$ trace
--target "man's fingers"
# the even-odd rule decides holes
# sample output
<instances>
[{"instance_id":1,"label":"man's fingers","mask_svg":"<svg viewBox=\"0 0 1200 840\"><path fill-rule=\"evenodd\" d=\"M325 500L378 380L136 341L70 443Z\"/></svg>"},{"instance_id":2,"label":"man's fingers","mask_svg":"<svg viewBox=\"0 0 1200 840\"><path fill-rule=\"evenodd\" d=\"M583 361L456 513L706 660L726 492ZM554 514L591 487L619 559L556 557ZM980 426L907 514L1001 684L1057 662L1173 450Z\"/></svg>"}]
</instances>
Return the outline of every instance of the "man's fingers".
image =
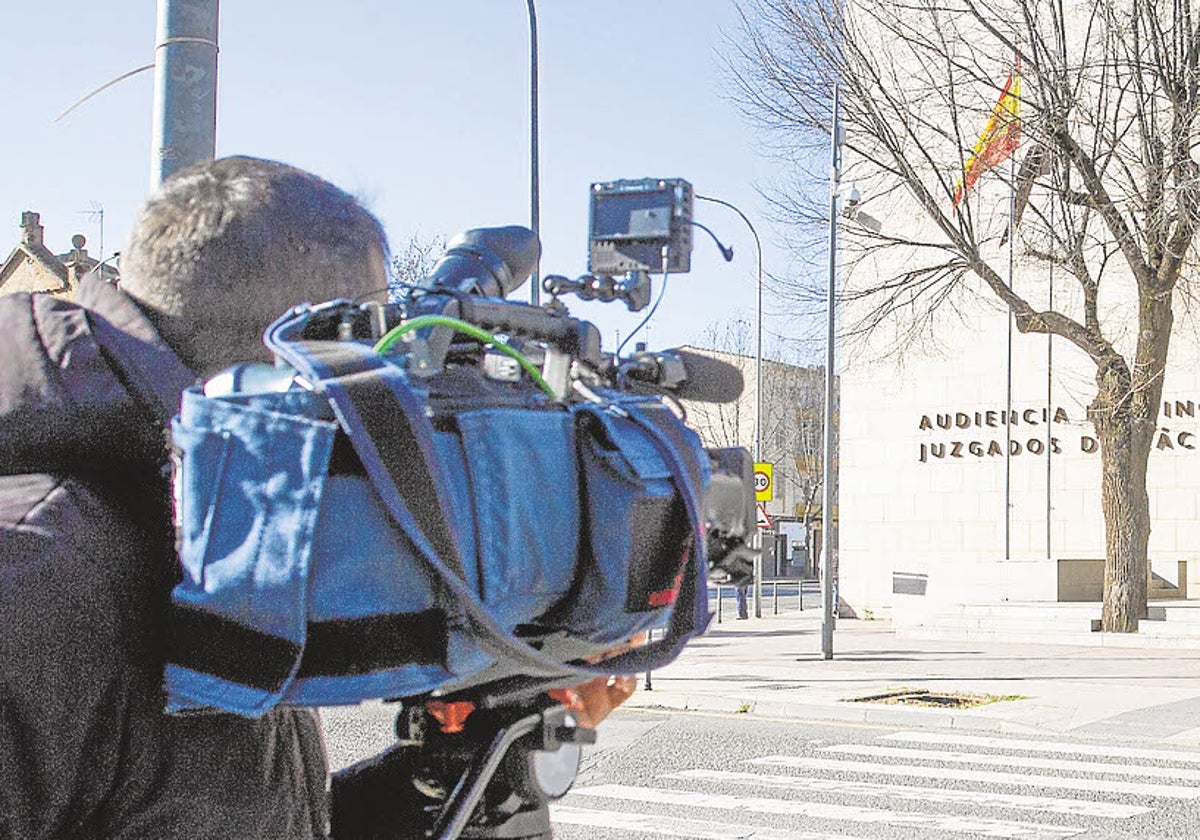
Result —
<instances>
[{"instance_id":1,"label":"man's fingers","mask_svg":"<svg viewBox=\"0 0 1200 840\"><path fill-rule=\"evenodd\" d=\"M582 707L578 712L580 724L592 729L608 716L612 710L627 700L636 690L638 679L636 675L597 676L596 677L571 689ZM597 655L585 658L587 662L595 663L647 644L648 633L642 632L636 634L621 645Z\"/></svg>"}]
</instances>

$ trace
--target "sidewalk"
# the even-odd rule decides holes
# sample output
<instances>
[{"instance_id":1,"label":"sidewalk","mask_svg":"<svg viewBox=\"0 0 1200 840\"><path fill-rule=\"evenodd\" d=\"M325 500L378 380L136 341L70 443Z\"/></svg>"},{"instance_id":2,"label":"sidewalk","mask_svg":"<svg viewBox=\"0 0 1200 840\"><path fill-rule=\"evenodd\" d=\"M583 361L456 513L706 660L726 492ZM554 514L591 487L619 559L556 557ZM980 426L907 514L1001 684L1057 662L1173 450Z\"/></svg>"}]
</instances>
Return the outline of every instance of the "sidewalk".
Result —
<instances>
[{"instance_id":1,"label":"sidewalk","mask_svg":"<svg viewBox=\"0 0 1200 840\"><path fill-rule=\"evenodd\" d=\"M1200 650L945 641L897 637L889 621L837 620L831 661L821 657L821 612L812 610L713 624L706 635L692 642L676 662L651 674L649 691L644 680L626 706L901 726L915 725L1030 735L1043 734L1114 737L1131 741L1200 746ZM1007 699L965 709L851 701L905 689L991 695Z\"/></svg>"}]
</instances>

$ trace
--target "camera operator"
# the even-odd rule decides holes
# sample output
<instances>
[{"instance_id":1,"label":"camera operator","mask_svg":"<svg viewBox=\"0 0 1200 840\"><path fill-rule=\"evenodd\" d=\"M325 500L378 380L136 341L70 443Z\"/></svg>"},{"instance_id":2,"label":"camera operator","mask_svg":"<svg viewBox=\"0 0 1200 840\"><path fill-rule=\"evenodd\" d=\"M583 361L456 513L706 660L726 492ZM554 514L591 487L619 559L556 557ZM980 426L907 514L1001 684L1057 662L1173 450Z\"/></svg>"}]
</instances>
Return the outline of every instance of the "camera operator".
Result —
<instances>
[{"instance_id":1,"label":"camera operator","mask_svg":"<svg viewBox=\"0 0 1200 840\"><path fill-rule=\"evenodd\" d=\"M0 840L55 838L320 838L328 833L326 759L317 717L307 710L279 709L254 720L218 713L165 715L161 670L168 646L166 614L171 588L179 578L172 525L166 426L177 409L181 390L235 362L271 361L260 340L264 327L297 302L385 295L387 242L378 222L348 194L311 174L274 161L234 157L189 167L174 175L140 210L121 260L120 289L93 276L83 280L75 303L35 294L0 296L0 674ZM634 691L634 677L599 677L564 693L585 726L595 726Z\"/></svg>"},{"instance_id":2,"label":"camera operator","mask_svg":"<svg viewBox=\"0 0 1200 840\"><path fill-rule=\"evenodd\" d=\"M309 710L278 710L254 721L224 714L169 716L163 712L162 674L168 594L178 575L171 527L165 425L177 408L180 389L236 361L268 360L259 339L265 326L295 302L385 293L386 240L379 223L350 196L316 176L276 162L237 156L191 167L168 180L140 211L121 261L120 289L95 278L84 279L75 304L36 294L0 297L0 676L0 838L314 838L327 834L326 763L318 722Z\"/></svg>"}]
</instances>

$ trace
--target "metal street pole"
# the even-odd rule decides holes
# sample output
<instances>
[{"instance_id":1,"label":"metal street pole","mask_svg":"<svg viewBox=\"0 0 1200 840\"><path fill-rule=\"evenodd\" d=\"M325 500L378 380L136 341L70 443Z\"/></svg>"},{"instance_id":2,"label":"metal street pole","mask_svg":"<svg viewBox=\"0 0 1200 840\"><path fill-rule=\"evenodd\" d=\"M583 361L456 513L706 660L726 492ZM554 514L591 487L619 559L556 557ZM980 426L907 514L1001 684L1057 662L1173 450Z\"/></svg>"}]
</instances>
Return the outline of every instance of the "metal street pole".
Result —
<instances>
[{"instance_id":1,"label":"metal street pole","mask_svg":"<svg viewBox=\"0 0 1200 840\"><path fill-rule=\"evenodd\" d=\"M540 241L540 203L538 131L538 52L536 11L534 0L527 0L527 4L530 35L530 103L531 189L531 228ZM540 256L536 262L531 282L530 301L532 305L537 306L540 300Z\"/></svg>"},{"instance_id":2,"label":"metal street pole","mask_svg":"<svg viewBox=\"0 0 1200 840\"><path fill-rule=\"evenodd\" d=\"M761 242L757 231L746 215L733 204L718 198L696 194L694 198L724 206L734 211L745 222L753 237L756 249L757 267L756 296L756 320L755 324L756 338L755 373L756 388L753 413L754 429L754 462L762 462L762 401L763 385L762 344L763 332L762 323L763 301L763 268ZM754 539L755 559L755 616L761 617L762 530L756 527Z\"/></svg>"},{"instance_id":3,"label":"metal street pole","mask_svg":"<svg viewBox=\"0 0 1200 840\"><path fill-rule=\"evenodd\" d=\"M157 28L155 58L155 83L152 130L151 190L156 189L166 178L190 164L212 160L215 155L218 31L218 0L159 0L157 10Z\"/></svg>"},{"instance_id":4,"label":"metal street pole","mask_svg":"<svg viewBox=\"0 0 1200 840\"><path fill-rule=\"evenodd\" d=\"M822 603L822 655L825 660L833 658L833 637L836 606L833 582L833 523L835 470L834 465L834 412L835 390L834 384L835 298L836 288L838 207L841 173L840 86L834 85L831 133L831 186L829 210L829 245L827 299L827 335L825 365L825 388L822 525L822 564L821 581Z\"/></svg>"}]
</instances>

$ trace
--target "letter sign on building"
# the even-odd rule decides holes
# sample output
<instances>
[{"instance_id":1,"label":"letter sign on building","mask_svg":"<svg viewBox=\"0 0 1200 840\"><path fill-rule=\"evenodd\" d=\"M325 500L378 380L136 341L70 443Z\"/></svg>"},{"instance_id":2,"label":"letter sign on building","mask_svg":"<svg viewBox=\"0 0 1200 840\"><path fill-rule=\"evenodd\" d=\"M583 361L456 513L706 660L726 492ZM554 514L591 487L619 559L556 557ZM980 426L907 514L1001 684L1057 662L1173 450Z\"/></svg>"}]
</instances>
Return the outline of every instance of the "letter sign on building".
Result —
<instances>
[{"instance_id":1,"label":"letter sign on building","mask_svg":"<svg viewBox=\"0 0 1200 840\"><path fill-rule=\"evenodd\" d=\"M756 501L764 502L773 500L773 463L754 463L754 485Z\"/></svg>"}]
</instances>

